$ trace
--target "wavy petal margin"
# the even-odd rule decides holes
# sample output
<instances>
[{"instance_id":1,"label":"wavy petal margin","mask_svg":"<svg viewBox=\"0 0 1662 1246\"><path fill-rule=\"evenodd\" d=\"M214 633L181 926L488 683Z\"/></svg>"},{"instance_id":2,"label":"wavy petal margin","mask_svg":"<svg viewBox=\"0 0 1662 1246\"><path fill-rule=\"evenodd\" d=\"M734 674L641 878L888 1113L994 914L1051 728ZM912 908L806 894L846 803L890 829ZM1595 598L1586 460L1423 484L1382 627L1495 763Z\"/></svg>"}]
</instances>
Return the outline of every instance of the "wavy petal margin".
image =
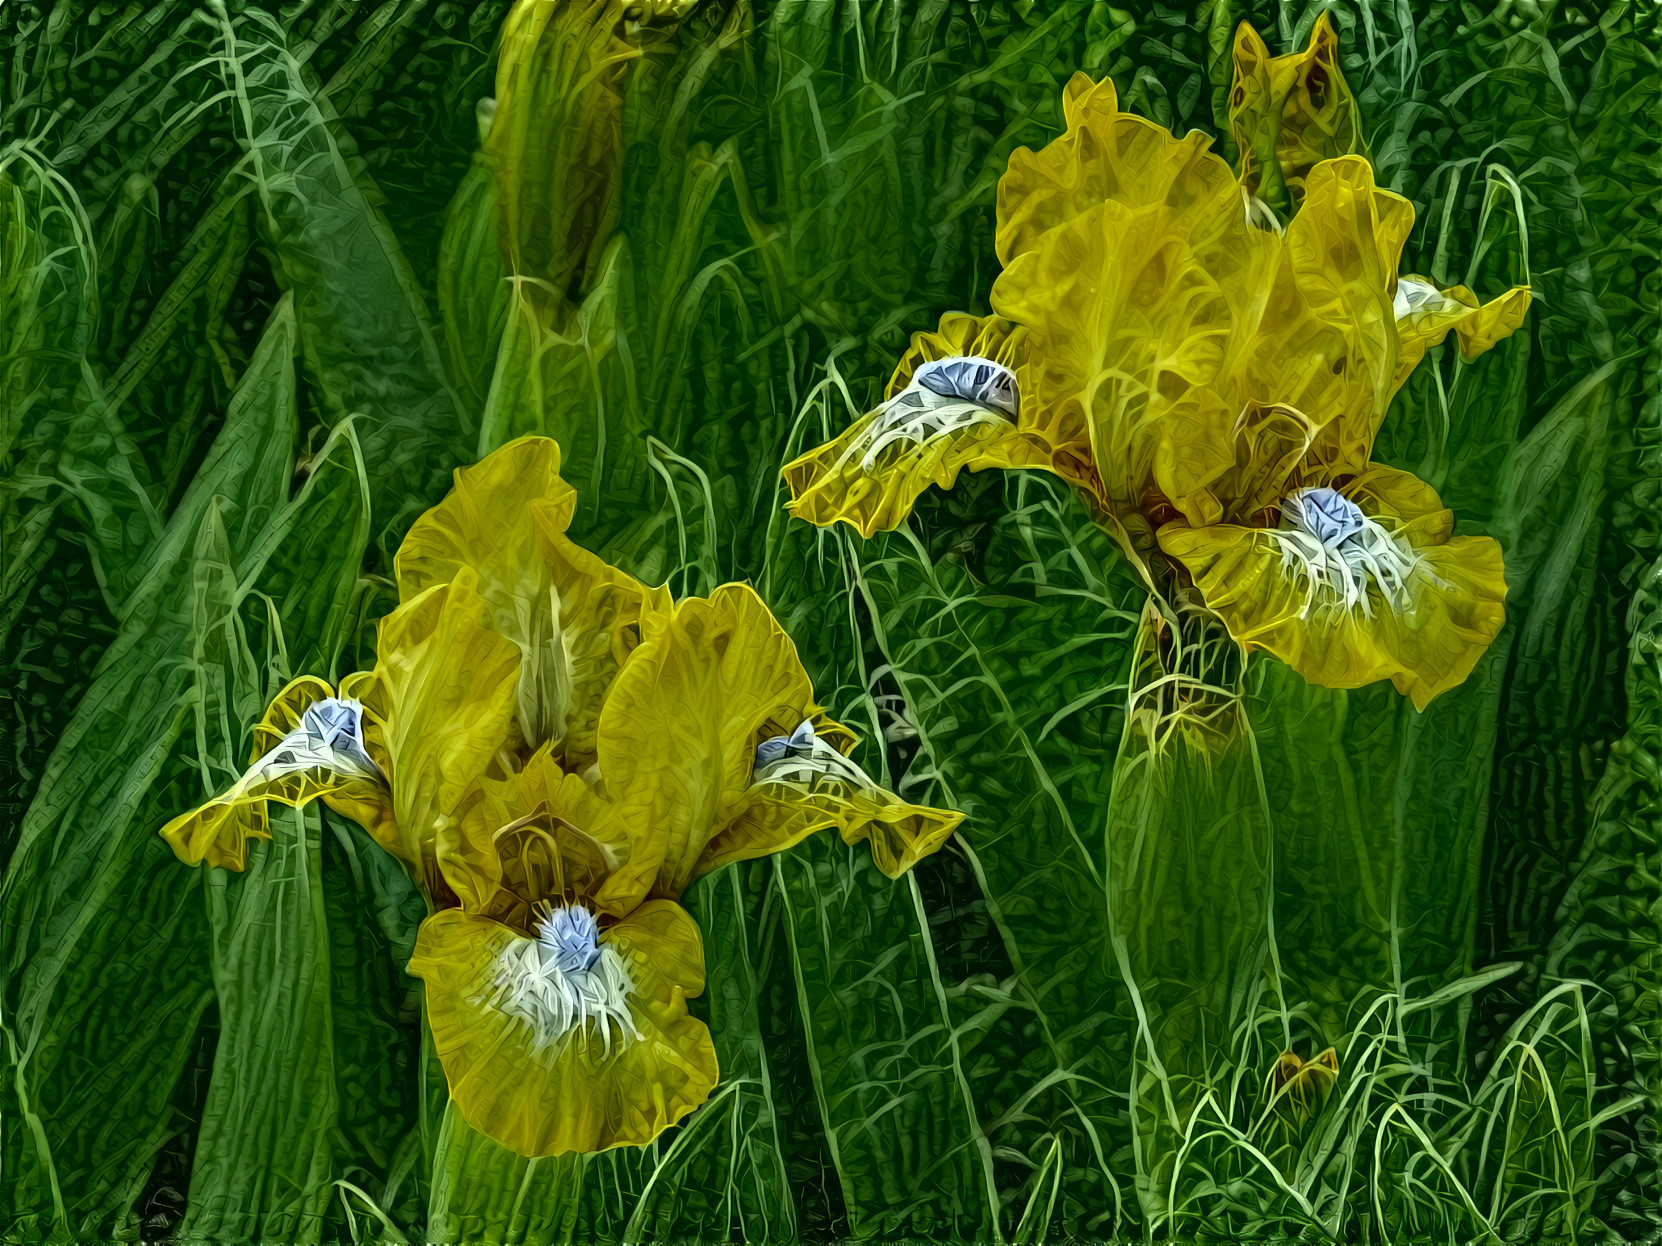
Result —
<instances>
[{"instance_id":1,"label":"wavy petal margin","mask_svg":"<svg viewBox=\"0 0 1662 1246\"><path fill-rule=\"evenodd\" d=\"M1339 67L1338 36L1325 12L1317 20L1305 51L1274 58L1248 22L1239 25L1233 47L1234 72L1228 110L1231 134L1238 147L1239 178L1248 191L1284 208L1295 206L1303 196L1308 172L1323 160L1351 154L1367 155L1360 111Z\"/></svg>"}]
</instances>

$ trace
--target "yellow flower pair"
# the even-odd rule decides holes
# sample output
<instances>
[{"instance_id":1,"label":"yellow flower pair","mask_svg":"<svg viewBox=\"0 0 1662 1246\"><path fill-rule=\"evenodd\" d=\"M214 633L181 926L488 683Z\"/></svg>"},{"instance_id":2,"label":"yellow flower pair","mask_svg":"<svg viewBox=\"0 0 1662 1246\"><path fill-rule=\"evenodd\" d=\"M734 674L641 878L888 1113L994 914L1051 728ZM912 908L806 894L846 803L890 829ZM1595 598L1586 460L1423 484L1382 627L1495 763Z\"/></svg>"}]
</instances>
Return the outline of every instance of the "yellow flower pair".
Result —
<instances>
[{"instance_id":1,"label":"yellow flower pair","mask_svg":"<svg viewBox=\"0 0 1662 1246\"><path fill-rule=\"evenodd\" d=\"M998 187L996 250L1003 269L992 290L993 317L947 314L936 331L916 334L878 409L784 469L794 515L823 526L844 521L865 536L900 525L927 486L951 487L961 469L1047 469L1069 481L1162 594L1195 592L1244 648L1267 651L1322 686L1350 688L1388 677L1420 707L1465 678L1502 625L1505 587L1499 546L1489 538L1452 537L1453 519L1430 487L1369 457L1390 401L1426 350L1453 329L1470 358L1520 325L1530 295L1521 287L1481 307L1468 291L1398 274L1398 258L1414 221L1409 202L1377 187L1362 156L1314 157L1359 139L1324 17L1306 54L1269 60L1248 27L1237 40L1232 118L1244 158L1239 177L1197 131L1182 138L1118 108L1113 85L1076 74L1064 93L1066 133L1040 151L1016 150ZM1300 205L1286 226L1255 192L1268 178L1288 188Z\"/></svg>"},{"instance_id":2,"label":"yellow flower pair","mask_svg":"<svg viewBox=\"0 0 1662 1246\"><path fill-rule=\"evenodd\" d=\"M559 448L549 439L522 438L457 474L453 493L414 524L395 560L401 604L379 624L375 669L347 677L338 690L307 676L281 691L255 732L254 765L228 792L162 829L182 860L242 869L249 839L268 837L266 802L301 805L318 798L357 822L413 873L435 911L422 925L410 971L425 980L428 1021L457 1106L469 1124L528 1157L646 1143L707 1099L719 1074L709 1031L685 1006L705 985L700 931L677 900L697 877L728 863L778 852L829 826L851 844L868 839L878 866L893 877L942 844L962 815L905 804L846 758L856 738L822 711L792 643L751 588L735 584L678 603L581 549L566 536L575 496L558 474Z\"/></svg>"}]
</instances>

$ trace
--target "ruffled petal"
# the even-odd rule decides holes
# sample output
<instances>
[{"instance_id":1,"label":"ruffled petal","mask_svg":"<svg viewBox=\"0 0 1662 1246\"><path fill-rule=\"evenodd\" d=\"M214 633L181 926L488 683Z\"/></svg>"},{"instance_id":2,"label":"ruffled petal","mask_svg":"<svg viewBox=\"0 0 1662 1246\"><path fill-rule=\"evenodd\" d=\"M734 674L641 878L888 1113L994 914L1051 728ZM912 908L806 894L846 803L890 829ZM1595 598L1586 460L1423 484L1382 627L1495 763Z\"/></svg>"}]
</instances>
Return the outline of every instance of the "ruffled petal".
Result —
<instances>
[{"instance_id":1,"label":"ruffled petal","mask_svg":"<svg viewBox=\"0 0 1662 1246\"><path fill-rule=\"evenodd\" d=\"M463 566L477 573L479 594L511 627L513 611L507 608L521 593L518 584L539 571L541 548L531 512L534 506L546 507L546 515L564 531L575 504L576 492L559 476L560 458L558 443L549 438L526 436L503 446L475 465L456 469L452 491L415 521L401 545L394 563L401 601L407 601L437 585L450 582Z\"/></svg>"},{"instance_id":2,"label":"ruffled petal","mask_svg":"<svg viewBox=\"0 0 1662 1246\"><path fill-rule=\"evenodd\" d=\"M630 980L629 1014L638 1038L612 1033L608 1044L589 1022L540 1048L528 1023L502 1010L495 1001L499 958L522 936L499 923L450 908L432 916L421 927L409 972L423 979L430 1030L457 1108L467 1123L512 1150L529 1157L645 1145L707 1100L718 1079L718 1067L709 1030L687 1012L685 999L703 988L702 939L690 917L672 903L654 900L602 933L602 943L621 955Z\"/></svg>"},{"instance_id":3,"label":"ruffled petal","mask_svg":"<svg viewBox=\"0 0 1662 1246\"><path fill-rule=\"evenodd\" d=\"M1410 274L1399 277L1395 305L1399 343L1397 370L1393 390L1400 388L1429 349L1441 343L1451 328L1455 331L1463 359L1471 361L1520 327L1532 300L1530 287L1517 286L1487 303L1481 303L1465 286L1442 287L1424 278Z\"/></svg>"},{"instance_id":4,"label":"ruffled petal","mask_svg":"<svg viewBox=\"0 0 1662 1246\"><path fill-rule=\"evenodd\" d=\"M1239 177L1246 190L1284 208L1299 203L1309 171L1321 161L1348 154L1367 154L1360 112L1340 70L1337 36L1326 13L1319 17L1304 52L1272 58L1262 40L1245 21L1238 27L1233 50L1234 76L1229 105L1229 126L1239 152Z\"/></svg>"},{"instance_id":5,"label":"ruffled petal","mask_svg":"<svg viewBox=\"0 0 1662 1246\"><path fill-rule=\"evenodd\" d=\"M1265 404L1284 404L1301 410L1319 429L1311 455L1335 471L1359 472L1365 465L1393 391L1398 345L1395 315L1390 298L1400 252L1413 226L1413 208L1407 201L1376 186L1371 167L1359 157L1326 160L1310 172L1303 206L1288 228L1267 307L1242 374L1241 398Z\"/></svg>"},{"instance_id":6,"label":"ruffled petal","mask_svg":"<svg viewBox=\"0 0 1662 1246\"><path fill-rule=\"evenodd\" d=\"M471 568L461 567L452 582L437 586L399 607L378 624L377 663L370 676L354 683L367 710L378 720L382 764L392 788L393 821L372 831L384 848L400 859L432 895L440 879L435 857L437 837L475 781L499 764L497 756L515 737L514 722L520 650L490 626L490 609L477 591L477 578Z\"/></svg>"},{"instance_id":7,"label":"ruffled petal","mask_svg":"<svg viewBox=\"0 0 1662 1246\"><path fill-rule=\"evenodd\" d=\"M840 436L787 464L782 472L793 496L787 512L820 527L846 522L866 538L902 525L919 496L931 485L950 489L961 470L1023 467L1055 470L1058 460L1089 466L1082 441L1067 456L1067 438L1050 429L1032 426L1026 418L1029 404L1022 403L1014 418L995 408L968 403L933 403L933 423L906 422L914 414L897 404L921 364L958 357L987 359L1012 371L1020 381L1026 364L1025 333L994 317L978 318L951 312L941 319L938 332L917 332L891 380L884 405L849 426Z\"/></svg>"},{"instance_id":8,"label":"ruffled petal","mask_svg":"<svg viewBox=\"0 0 1662 1246\"><path fill-rule=\"evenodd\" d=\"M1110 78L1094 83L1085 73L1075 73L1063 90L1064 133L1037 152L1023 146L1014 150L998 183L995 251L1001 265L1008 266L1015 257L1028 251L1040 236L1102 201L1143 202L1146 194L1148 168L1170 159L1174 145L1198 159L1207 150L1208 142L1198 131L1179 141L1159 126L1118 110L1116 90Z\"/></svg>"},{"instance_id":9,"label":"ruffled petal","mask_svg":"<svg viewBox=\"0 0 1662 1246\"><path fill-rule=\"evenodd\" d=\"M404 601L454 578L464 567L475 575L491 628L514 643L520 654L515 713L521 736L532 749L549 743L577 769L592 763L597 714L612 677L637 640L644 615L672 608L667 590L645 586L576 545L565 534L574 510L575 492L559 476L560 451L554 440L530 435L507 444L472 467L457 470L453 492L416 522L400 548L396 567Z\"/></svg>"},{"instance_id":10,"label":"ruffled petal","mask_svg":"<svg viewBox=\"0 0 1662 1246\"><path fill-rule=\"evenodd\" d=\"M521 657L516 709L522 733L532 745L563 740L572 692L572 669L563 630L561 604L544 557L538 523L563 531L569 522L577 495L559 476L560 453L557 443L545 437L526 437L505 445L477 464L456 470L454 487L444 500L418 518L401 544L395 563L401 600L408 601L435 586L450 582L464 566L476 573L479 593L488 605L491 627L517 645Z\"/></svg>"},{"instance_id":11,"label":"ruffled petal","mask_svg":"<svg viewBox=\"0 0 1662 1246\"><path fill-rule=\"evenodd\" d=\"M1237 419L1232 442L1234 463L1213 485L1211 491L1219 500L1224 521L1249 524L1263 520L1272 509L1277 509L1289 482L1301 468L1314 440L1316 428L1303 412L1290 406L1262 406L1250 401Z\"/></svg>"},{"instance_id":12,"label":"ruffled petal","mask_svg":"<svg viewBox=\"0 0 1662 1246\"><path fill-rule=\"evenodd\" d=\"M1135 169L1137 194L1094 205L1042 235L1007 266L991 293L996 312L1029 328L1034 378L1028 398L1060 424L1088 427L1105 510L1123 516L1165 500L1195 520L1214 521L1221 513L1209 487L1235 464L1231 431L1243 404L1230 383L1253 340L1281 243L1280 236L1247 223L1238 187L1226 164L1192 141L1179 142L1147 123L1120 114L1113 131L1139 139L1153 131L1145 163Z\"/></svg>"},{"instance_id":13,"label":"ruffled petal","mask_svg":"<svg viewBox=\"0 0 1662 1246\"><path fill-rule=\"evenodd\" d=\"M671 618L659 621L619 674L600 716L598 752L604 795L620 809L633 830L629 858L602 890L601 899L627 905L629 897L678 896L700 871L699 861L712 837L732 819L750 782L755 748L769 722L799 722L813 711L811 684L790 639L752 589L737 584L719 587L708 600L695 598L678 603Z\"/></svg>"},{"instance_id":14,"label":"ruffled petal","mask_svg":"<svg viewBox=\"0 0 1662 1246\"><path fill-rule=\"evenodd\" d=\"M1405 473L1375 467L1340 490L1385 528L1412 547L1417 561L1408 583L1407 604L1398 611L1374 594L1369 613L1313 599L1307 580L1284 558L1284 547L1269 530L1230 525L1195 528L1177 522L1158 532L1160 547L1187 568L1207 606L1221 617L1234 639L1249 650L1262 650L1291 666L1312 683L1331 688L1355 688L1387 677L1422 710L1439 694L1463 682L1503 626L1506 585L1500 544L1488 537L1448 537L1453 520L1429 487ZM1382 508L1394 501L1408 514L1391 514Z\"/></svg>"},{"instance_id":15,"label":"ruffled petal","mask_svg":"<svg viewBox=\"0 0 1662 1246\"><path fill-rule=\"evenodd\" d=\"M363 740L362 707L335 699L334 690L322 679L302 675L279 691L254 731L252 764L230 790L166 824L159 832L185 864L201 863L241 871L246 867L248 840L269 838L268 800L299 808L320 797L369 826L380 823L391 802L385 783Z\"/></svg>"}]
</instances>

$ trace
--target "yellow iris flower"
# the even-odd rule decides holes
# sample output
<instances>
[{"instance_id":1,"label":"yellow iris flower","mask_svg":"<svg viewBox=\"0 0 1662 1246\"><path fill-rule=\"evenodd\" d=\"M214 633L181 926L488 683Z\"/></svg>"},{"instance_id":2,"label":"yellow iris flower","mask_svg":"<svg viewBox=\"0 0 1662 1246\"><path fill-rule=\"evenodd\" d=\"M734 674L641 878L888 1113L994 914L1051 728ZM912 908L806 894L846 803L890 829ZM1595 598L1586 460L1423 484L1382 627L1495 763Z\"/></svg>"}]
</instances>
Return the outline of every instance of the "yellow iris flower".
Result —
<instances>
[{"instance_id":1,"label":"yellow iris flower","mask_svg":"<svg viewBox=\"0 0 1662 1246\"><path fill-rule=\"evenodd\" d=\"M849 844L869 839L876 861L892 878L941 845L962 816L905 804L887 793L846 758L858 740L820 711L791 641L751 590L735 584L677 604L665 589L643 585L572 542L566 534L575 496L558 474L559 452L553 440L527 436L458 473L452 493L415 522L395 558L401 605L379 623L376 665L343 680L338 693L321 679L305 675L281 690L255 731L253 765L227 792L164 826L162 834L185 862L244 868L248 838L268 838L266 802L302 805L319 798L359 823L427 885L429 896L445 896L434 848L474 779L505 774L538 749L551 750L568 770L611 784L698 741L696 757L749 766L756 745L741 742L762 726L786 739L806 722L818 728L814 739L790 750L796 763L735 797L732 773L715 789L677 780L716 821L704 826L691 813L680 834L712 837L718 864L775 850L834 825ZM630 728L614 708L612 722L640 736L604 765L603 711L614 696L635 696L646 669L683 701ZM743 663L709 666L705 643ZM619 676L647 639L652 644L620 686ZM671 874L675 894L696 875ZM755 839L772 845L757 852L742 847Z\"/></svg>"},{"instance_id":2,"label":"yellow iris flower","mask_svg":"<svg viewBox=\"0 0 1662 1246\"><path fill-rule=\"evenodd\" d=\"M347 677L338 690L307 676L282 690L255 731L254 764L230 789L162 830L182 860L243 869L249 839L268 837L267 802L301 805L320 798L361 825L412 872L436 912L423 924L410 971L426 979L429 1022L459 1110L473 1126L528 1156L645 1143L706 1099L718 1076L709 1033L684 1007L704 986L700 933L676 901L697 877L731 862L769 855L833 826L847 843L869 842L876 865L893 878L942 845L963 815L904 803L847 758L857 738L823 713L791 641L753 590L736 583L679 603L581 549L566 534L575 496L560 476L557 444L528 436L457 472L453 492L414 523L395 560L401 604L379 624L375 668Z\"/></svg>"},{"instance_id":3,"label":"yellow iris flower","mask_svg":"<svg viewBox=\"0 0 1662 1246\"><path fill-rule=\"evenodd\" d=\"M1163 594L1196 592L1245 648L1269 651L1323 686L1352 687L1388 676L1419 705L1463 679L1500 627L1504 589L1498 546L1487 538L1450 538L1452 519L1428 487L1369 461L1387 406L1425 352L1453 329L1469 359L1518 327L1531 297L1521 286L1489 304L1396 270L1415 215L1408 201L1378 187L1364 157L1314 158L1353 142L1354 113L1323 18L1306 53L1270 61L1249 28L1239 38L1232 110L1243 145L1273 120L1276 176L1298 193L1299 210L1285 226L1251 192L1267 171L1247 157L1241 179L1197 131L1182 138L1119 109L1112 84L1076 75L1064 93L1065 134L1040 151L1016 150L999 185L995 245L1003 270L992 290L993 317L945 316L938 334L918 334L891 381L885 403L834 441L786 465L791 513L820 525L845 521L866 536L899 526L928 485L950 486L959 471L1017 467L1049 470L1067 479ZM1310 517L1335 545L1329 550L1299 526Z\"/></svg>"},{"instance_id":4,"label":"yellow iris flower","mask_svg":"<svg viewBox=\"0 0 1662 1246\"><path fill-rule=\"evenodd\" d=\"M849 842L868 837L879 865L893 875L941 843L960 816L907 805L870 782L843 757L854 738L820 711L790 641L751 589L731 584L649 621L645 638L622 667L598 717L595 774L576 774L546 745L511 777L483 780L460 816L440 836L439 859L461 904L424 922L410 971L426 980L429 1024L458 1109L471 1125L524 1156L644 1144L705 1101L719 1072L708 1031L684 1006L704 985L699 929L676 901L694 879L722 865L783 850L822 827L835 824ZM564 969L540 949L559 948L562 928L575 952Z\"/></svg>"}]
</instances>

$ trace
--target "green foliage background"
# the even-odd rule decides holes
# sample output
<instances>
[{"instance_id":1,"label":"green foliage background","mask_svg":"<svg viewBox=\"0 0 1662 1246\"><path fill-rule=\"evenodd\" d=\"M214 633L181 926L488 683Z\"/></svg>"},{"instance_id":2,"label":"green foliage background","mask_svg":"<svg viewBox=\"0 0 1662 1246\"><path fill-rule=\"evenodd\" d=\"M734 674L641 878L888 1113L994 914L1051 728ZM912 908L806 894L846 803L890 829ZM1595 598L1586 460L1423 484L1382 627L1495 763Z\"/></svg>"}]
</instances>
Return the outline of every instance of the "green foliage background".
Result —
<instances>
[{"instance_id":1,"label":"green foliage background","mask_svg":"<svg viewBox=\"0 0 1662 1246\"><path fill-rule=\"evenodd\" d=\"M1656 13L1628 3L1342 3L1332 7L1380 179L1419 211L1404 268L1491 294L1527 279L1538 298L1521 332L1470 366L1447 347L1423 364L1393 410L1378 455L1431 481L1469 530L1501 539L1511 582L1507 629L1469 682L1417 716L1389 688L1328 693L1266 663L1249 672L1256 773L1166 774L1121 744L1140 595L1106 539L1047 477L986 474L924 499L910 528L866 544L785 519L778 466L870 406L908 335L948 310L987 310L995 182L1011 150L1059 133L1061 86L1075 70L1115 77L1123 105L1171 127L1220 133L1234 24L1249 19L1278 52L1301 46L1323 5L996 0L707 0L628 78L622 219L606 265L611 341L537 408L489 405L501 327L495 248L481 240L474 101L490 94L502 0L303 0L284 6L13 0L0 9L0 260L4 745L0 752L0 1232L9 1240L179 1237L190 1241L1238 1238L1636 1239L1656 1229L1662 957L1662 552L1659 542ZM316 810L287 816L241 876L179 866L155 830L240 772L258 713L291 673L338 675L366 664L399 536L459 465L526 430L558 436L581 501L575 536L636 574L687 593L751 579L793 635L832 713L867 734L862 761L904 793L967 812L960 839L897 883L831 838L709 877L687 898L704 931L722 1086L706 1108L647 1150L530 1163L504 1153L445 1111L442 1073L422 1048L418 983L403 973L423 901L358 828ZM1277 1054L1336 1046L1342 1078L1313 1121L1271 1112L1262 1085ZM1149 1107L1169 1090L1184 1101L1177 1134ZM1146 1040L1139 1006L1166 1019Z\"/></svg>"}]
</instances>

